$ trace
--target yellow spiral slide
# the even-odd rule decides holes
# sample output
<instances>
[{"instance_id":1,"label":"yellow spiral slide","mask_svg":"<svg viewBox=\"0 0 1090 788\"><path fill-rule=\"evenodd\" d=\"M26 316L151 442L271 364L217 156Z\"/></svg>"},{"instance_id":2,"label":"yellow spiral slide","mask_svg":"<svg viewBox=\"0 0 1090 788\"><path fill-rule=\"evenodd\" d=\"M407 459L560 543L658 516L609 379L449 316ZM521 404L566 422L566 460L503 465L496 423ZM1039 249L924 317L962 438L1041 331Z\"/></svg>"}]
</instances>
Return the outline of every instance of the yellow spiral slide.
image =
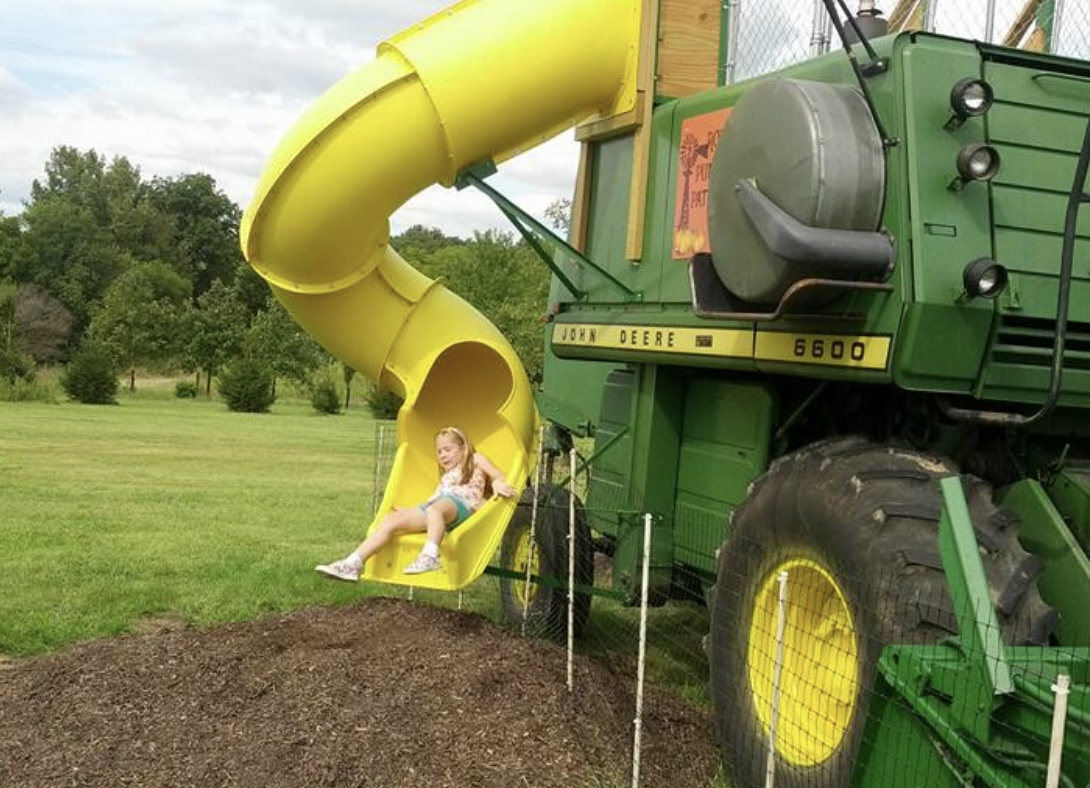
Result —
<instances>
[{"instance_id":1,"label":"yellow spiral slide","mask_svg":"<svg viewBox=\"0 0 1090 788\"><path fill-rule=\"evenodd\" d=\"M516 354L498 330L465 301L412 268L388 244L390 215L410 197L436 182L451 186L460 172L483 161L502 162L594 114L614 115L633 107L641 0L464 0L378 46L377 57L331 87L293 127L268 162L240 227L244 255L299 324L336 357L406 400L397 418L397 453L375 523L388 511L427 499L438 480L432 437L443 426L456 424L521 489L533 466L537 418L531 387ZM517 500L493 498L444 540L441 572L404 576L401 569L417 554L424 537L412 535L396 539L368 563L365 578L424 587L458 590L478 577L494 556Z\"/></svg>"}]
</instances>

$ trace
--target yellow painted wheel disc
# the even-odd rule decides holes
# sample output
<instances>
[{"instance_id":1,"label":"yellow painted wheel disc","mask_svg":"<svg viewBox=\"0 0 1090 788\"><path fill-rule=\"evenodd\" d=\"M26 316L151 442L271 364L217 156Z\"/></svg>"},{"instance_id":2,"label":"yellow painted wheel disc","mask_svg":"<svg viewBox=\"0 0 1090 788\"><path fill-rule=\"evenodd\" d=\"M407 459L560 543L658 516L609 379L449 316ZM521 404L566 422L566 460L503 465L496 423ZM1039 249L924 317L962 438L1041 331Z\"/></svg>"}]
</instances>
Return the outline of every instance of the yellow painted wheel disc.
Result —
<instances>
[{"instance_id":1,"label":"yellow painted wheel disc","mask_svg":"<svg viewBox=\"0 0 1090 788\"><path fill-rule=\"evenodd\" d=\"M776 749L781 759L798 766L816 766L835 754L852 722L858 682L858 643L850 611L841 588L829 572L813 560L791 559L775 567L764 579L756 596L748 641L747 668L755 709L767 736L772 724L781 572L787 573L782 666L779 680Z\"/></svg>"},{"instance_id":2,"label":"yellow painted wheel disc","mask_svg":"<svg viewBox=\"0 0 1090 788\"><path fill-rule=\"evenodd\" d=\"M531 551L532 542L529 527L525 532L520 534L514 549L512 569L525 578L527 563L531 564L531 574L538 575L540 571L540 550L535 545ZM531 605L537 593L537 585L533 583L528 584L523 580L515 580L511 585L517 602L525 607Z\"/></svg>"}]
</instances>

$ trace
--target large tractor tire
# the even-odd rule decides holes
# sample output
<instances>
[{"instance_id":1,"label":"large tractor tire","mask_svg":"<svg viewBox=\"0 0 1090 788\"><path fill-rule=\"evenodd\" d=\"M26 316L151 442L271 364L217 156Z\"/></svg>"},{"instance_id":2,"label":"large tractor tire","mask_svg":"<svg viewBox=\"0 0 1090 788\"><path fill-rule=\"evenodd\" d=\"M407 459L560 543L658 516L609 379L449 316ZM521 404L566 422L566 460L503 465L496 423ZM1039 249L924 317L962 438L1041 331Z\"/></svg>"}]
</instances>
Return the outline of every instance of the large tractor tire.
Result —
<instances>
[{"instance_id":1,"label":"large tractor tire","mask_svg":"<svg viewBox=\"0 0 1090 788\"><path fill-rule=\"evenodd\" d=\"M937 525L943 508L939 479L958 472L949 461L908 450L872 444L854 437L819 443L778 460L754 485L745 503L735 512L730 535L720 555L717 584L711 591L710 676L720 745L738 788L764 785L771 718L781 572L786 572L786 610L776 735L776 786L847 786L863 730L878 657L886 644L933 643L958 632L937 542ZM1046 644L1057 623L1057 614L1040 599L1035 582L1043 563L1019 547L1014 517L994 507L991 488L975 477L963 477L970 513L1005 642L1015 645Z\"/></svg>"},{"instance_id":2,"label":"large tractor tire","mask_svg":"<svg viewBox=\"0 0 1090 788\"><path fill-rule=\"evenodd\" d=\"M507 528L501 547L500 563L503 568L517 573L524 578L528 561L533 575L550 579L549 585L506 577L500 578L500 593L504 619L511 625L521 627L525 616L527 633L537 637L560 639L566 636L568 622L569 530L570 492L547 484L541 488L537 514L536 537L531 551L531 526L533 502L533 488L525 491ZM593 583L593 546L583 507L577 498L575 502L575 582L577 587L590 587ZM589 616L591 594L578 592L574 594L573 626L575 637L581 636Z\"/></svg>"}]
</instances>

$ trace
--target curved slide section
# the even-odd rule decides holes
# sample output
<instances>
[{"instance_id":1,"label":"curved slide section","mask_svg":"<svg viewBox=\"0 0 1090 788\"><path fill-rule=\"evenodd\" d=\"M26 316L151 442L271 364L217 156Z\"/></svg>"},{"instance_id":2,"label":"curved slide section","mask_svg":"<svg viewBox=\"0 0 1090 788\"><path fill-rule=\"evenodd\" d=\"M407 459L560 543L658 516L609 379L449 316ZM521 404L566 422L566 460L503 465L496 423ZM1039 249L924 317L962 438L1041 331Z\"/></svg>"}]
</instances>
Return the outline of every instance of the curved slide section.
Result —
<instances>
[{"instance_id":1,"label":"curved slide section","mask_svg":"<svg viewBox=\"0 0 1090 788\"><path fill-rule=\"evenodd\" d=\"M437 182L450 186L461 171L484 160L502 161L597 113L612 115L634 106L640 0L464 0L380 45L377 57L330 88L287 135L269 161L241 225L241 242L246 258L300 325L331 353L406 400L398 418L396 456L375 523L391 509L421 501L431 493L438 478L432 436L443 426L458 424L519 488L532 469L537 417L530 385L515 352L495 327L463 300L409 266L389 245L389 216L411 196ZM517 500L493 498L443 541L443 571L409 577L400 571L419 551L423 536L398 538L368 563L366 578L421 587L458 590L478 577L494 555Z\"/></svg>"}]
</instances>

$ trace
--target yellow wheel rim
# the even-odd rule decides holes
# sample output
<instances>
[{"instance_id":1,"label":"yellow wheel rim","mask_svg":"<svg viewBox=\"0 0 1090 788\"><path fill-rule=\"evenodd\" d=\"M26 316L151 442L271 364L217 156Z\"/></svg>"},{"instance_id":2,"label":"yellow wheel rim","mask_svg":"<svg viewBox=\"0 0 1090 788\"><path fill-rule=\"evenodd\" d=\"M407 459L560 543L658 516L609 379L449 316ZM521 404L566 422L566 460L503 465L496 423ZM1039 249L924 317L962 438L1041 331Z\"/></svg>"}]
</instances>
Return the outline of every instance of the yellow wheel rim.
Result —
<instances>
[{"instance_id":1,"label":"yellow wheel rim","mask_svg":"<svg viewBox=\"0 0 1090 788\"><path fill-rule=\"evenodd\" d=\"M787 574L783 655L779 686L779 709L776 732L776 749L782 759L799 766L814 766L834 755L851 723L858 684L858 645L850 611L840 586L823 567L811 560L791 559L774 568L764 579L754 601L754 613L749 633L747 669L755 707L767 737L771 727L781 571Z\"/></svg>"},{"instance_id":2,"label":"yellow wheel rim","mask_svg":"<svg viewBox=\"0 0 1090 788\"><path fill-rule=\"evenodd\" d=\"M530 531L528 527L519 537L514 549L512 569L519 573L521 577L525 578L527 563L531 564L531 573L536 576L540 572L539 550L536 546L531 550L532 541L530 537ZM531 604L537 592L537 585L533 583L527 584L524 579L513 581L512 586L516 600L524 607Z\"/></svg>"}]
</instances>

